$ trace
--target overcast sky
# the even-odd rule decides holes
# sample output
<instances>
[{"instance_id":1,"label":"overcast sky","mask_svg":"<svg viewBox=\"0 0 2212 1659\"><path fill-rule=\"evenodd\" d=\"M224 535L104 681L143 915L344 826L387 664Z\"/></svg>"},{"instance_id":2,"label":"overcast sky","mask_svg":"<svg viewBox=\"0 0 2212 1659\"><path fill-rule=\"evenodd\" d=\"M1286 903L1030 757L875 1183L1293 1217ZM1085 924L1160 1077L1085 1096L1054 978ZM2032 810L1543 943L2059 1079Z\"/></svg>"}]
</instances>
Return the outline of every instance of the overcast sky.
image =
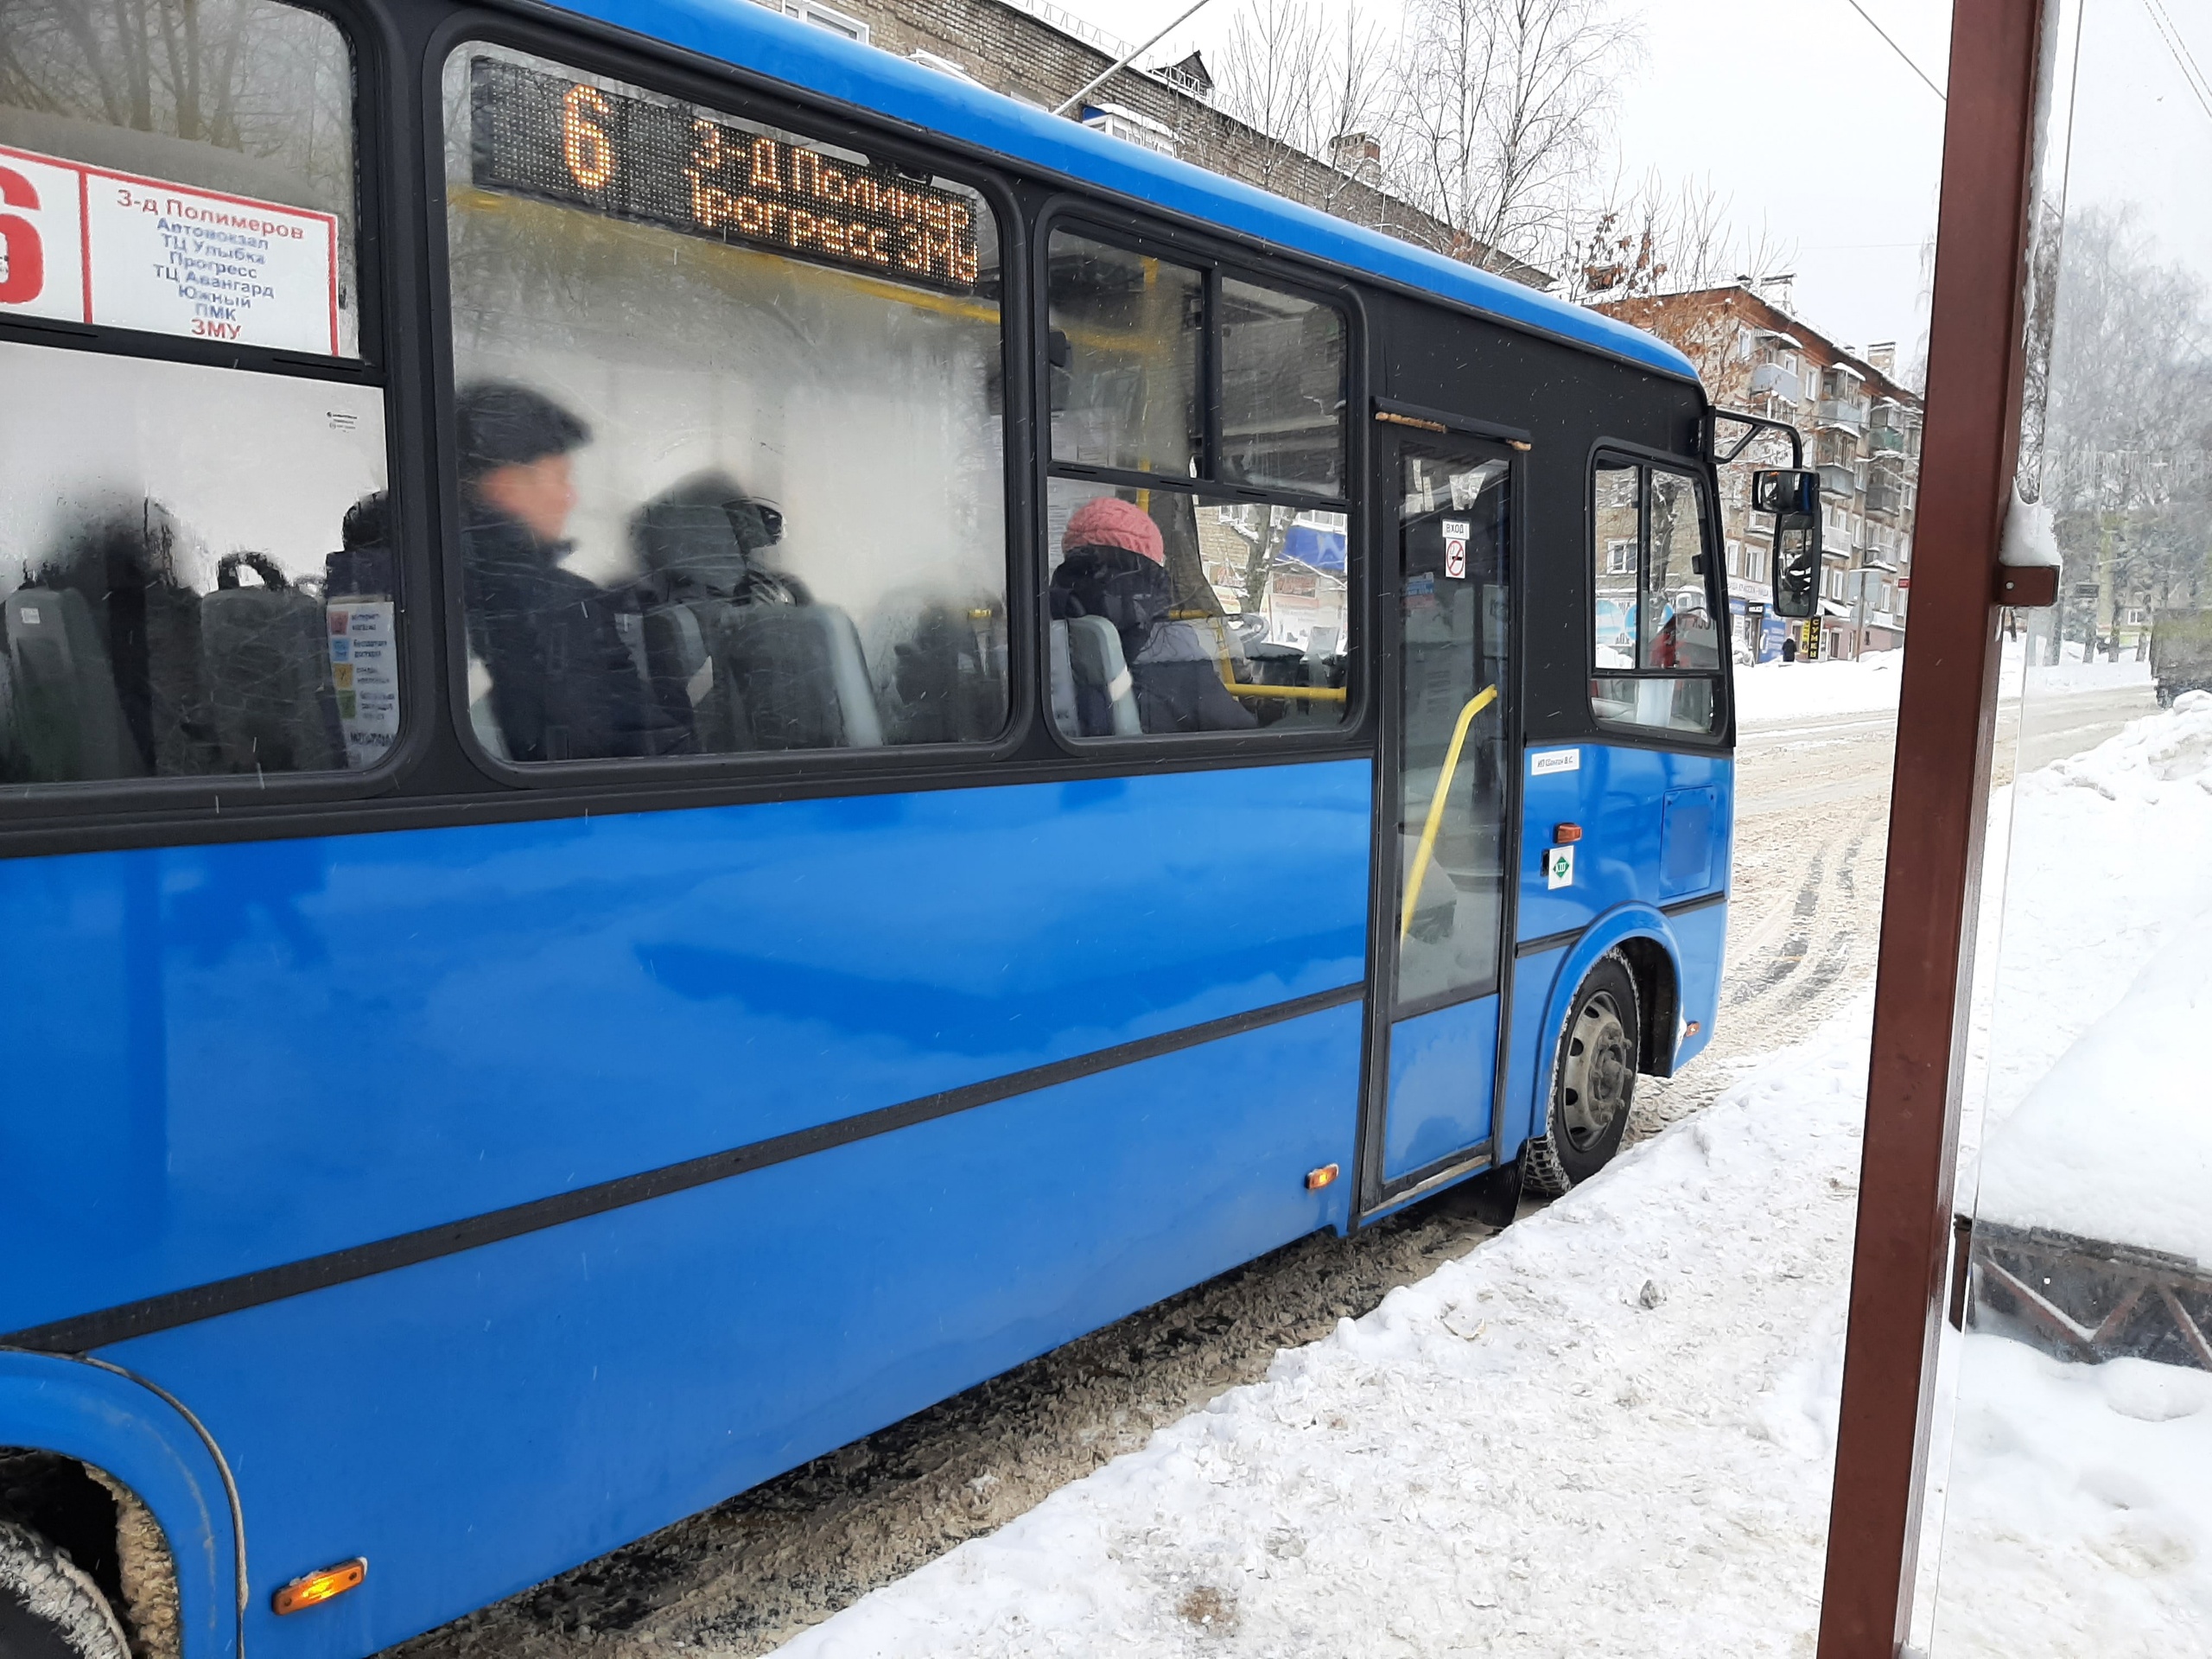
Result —
<instances>
[{"instance_id":1,"label":"overcast sky","mask_svg":"<svg viewBox=\"0 0 2212 1659\"><path fill-rule=\"evenodd\" d=\"M1933 234L1940 178L1942 103L1847 0L1621 0L1643 38L1622 78L1614 124L1620 163L1632 176L1654 167L1672 181L1707 176L1727 200L1736 228L1796 249L1796 308L1806 320L1857 347L1892 339L1910 358L1925 324L1922 243ZM2070 171L2070 206L2134 204L2166 257L2212 278L2212 216L2201 210L2212 166L2212 119L2151 19L2158 3L2199 66L2212 70L2212 10L2201 0L2083 0L2081 59ZM1939 87L1948 80L1948 0L1859 0L1867 13ZM1190 0L1057 0L1058 3L1135 44L1176 16ZM1157 63L1198 46L1217 60L1243 0L1214 0L1145 60ZM1366 0L1365 11L1394 27L1404 0Z\"/></svg>"}]
</instances>

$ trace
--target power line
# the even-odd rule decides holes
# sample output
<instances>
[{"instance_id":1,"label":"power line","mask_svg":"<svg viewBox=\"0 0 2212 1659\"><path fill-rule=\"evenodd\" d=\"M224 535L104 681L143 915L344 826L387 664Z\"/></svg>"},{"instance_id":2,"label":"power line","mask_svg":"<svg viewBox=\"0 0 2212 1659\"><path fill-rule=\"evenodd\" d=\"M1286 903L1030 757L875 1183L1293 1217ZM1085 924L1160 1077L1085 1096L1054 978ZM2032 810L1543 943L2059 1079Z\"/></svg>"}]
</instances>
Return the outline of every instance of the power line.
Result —
<instances>
[{"instance_id":1,"label":"power line","mask_svg":"<svg viewBox=\"0 0 2212 1659\"><path fill-rule=\"evenodd\" d=\"M1948 104L1945 92L1874 19L1857 0L1846 1L1907 66L1942 103Z\"/></svg>"},{"instance_id":2,"label":"power line","mask_svg":"<svg viewBox=\"0 0 2212 1659\"><path fill-rule=\"evenodd\" d=\"M2182 71L2185 83L2209 118L2212 118L2212 97L2208 96L2207 81L2177 29L2158 0L2145 0L2145 5L2169 51Z\"/></svg>"}]
</instances>

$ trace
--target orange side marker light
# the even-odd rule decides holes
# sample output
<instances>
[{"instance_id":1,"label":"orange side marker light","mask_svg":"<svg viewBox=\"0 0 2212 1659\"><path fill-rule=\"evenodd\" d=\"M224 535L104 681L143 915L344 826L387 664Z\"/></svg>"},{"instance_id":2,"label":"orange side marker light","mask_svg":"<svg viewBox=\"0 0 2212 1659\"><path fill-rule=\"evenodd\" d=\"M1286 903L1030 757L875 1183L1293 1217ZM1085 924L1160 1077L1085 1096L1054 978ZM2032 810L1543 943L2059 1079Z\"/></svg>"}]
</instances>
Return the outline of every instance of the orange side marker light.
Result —
<instances>
[{"instance_id":1,"label":"orange side marker light","mask_svg":"<svg viewBox=\"0 0 2212 1659\"><path fill-rule=\"evenodd\" d=\"M1583 832L1580 825L1573 823L1561 823L1554 825L1554 842L1560 844L1577 842L1582 838Z\"/></svg>"},{"instance_id":2,"label":"orange side marker light","mask_svg":"<svg viewBox=\"0 0 2212 1659\"><path fill-rule=\"evenodd\" d=\"M1340 1166L1332 1162L1309 1172L1305 1179L1305 1185L1308 1191L1319 1191L1332 1184L1340 1173Z\"/></svg>"},{"instance_id":3,"label":"orange side marker light","mask_svg":"<svg viewBox=\"0 0 2212 1659\"><path fill-rule=\"evenodd\" d=\"M296 1579L276 1591L273 1598L273 1611L279 1616L298 1612L327 1601L358 1586L365 1580L366 1559L359 1557Z\"/></svg>"}]
</instances>

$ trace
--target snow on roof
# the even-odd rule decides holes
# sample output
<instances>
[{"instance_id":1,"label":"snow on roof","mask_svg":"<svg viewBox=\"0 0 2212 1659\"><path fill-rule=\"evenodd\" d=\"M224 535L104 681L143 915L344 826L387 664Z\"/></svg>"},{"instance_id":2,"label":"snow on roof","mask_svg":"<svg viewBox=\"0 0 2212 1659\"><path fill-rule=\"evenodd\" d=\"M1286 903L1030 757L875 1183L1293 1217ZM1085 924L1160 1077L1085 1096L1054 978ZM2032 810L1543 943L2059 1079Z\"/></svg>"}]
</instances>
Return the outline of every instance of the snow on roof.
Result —
<instances>
[{"instance_id":1,"label":"snow on roof","mask_svg":"<svg viewBox=\"0 0 2212 1659\"><path fill-rule=\"evenodd\" d=\"M1835 372L1850 377L1854 379L1864 380L1868 376L1842 361L1838 361L1828 365Z\"/></svg>"},{"instance_id":2,"label":"snow on roof","mask_svg":"<svg viewBox=\"0 0 2212 1659\"><path fill-rule=\"evenodd\" d=\"M751 0L565 0L568 10L816 92L820 98L1014 159L1045 174L1084 181L1101 189L1215 226L1231 236L1344 266L1544 335L1682 381L1698 384L1696 367L1683 353L1642 329L1462 262L1052 115L1043 110L773 12Z\"/></svg>"},{"instance_id":3,"label":"snow on roof","mask_svg":"<svg viewBox=\"0 0 2212 1659\"><path fill-rule=\"evenodd\" d=\"M1793 348L1803 350L1802 343L1793 335L1784 331L1771 329L1758 329L1758 333L1761 337L1775 340Z\"/></svg>"}]
</instances>

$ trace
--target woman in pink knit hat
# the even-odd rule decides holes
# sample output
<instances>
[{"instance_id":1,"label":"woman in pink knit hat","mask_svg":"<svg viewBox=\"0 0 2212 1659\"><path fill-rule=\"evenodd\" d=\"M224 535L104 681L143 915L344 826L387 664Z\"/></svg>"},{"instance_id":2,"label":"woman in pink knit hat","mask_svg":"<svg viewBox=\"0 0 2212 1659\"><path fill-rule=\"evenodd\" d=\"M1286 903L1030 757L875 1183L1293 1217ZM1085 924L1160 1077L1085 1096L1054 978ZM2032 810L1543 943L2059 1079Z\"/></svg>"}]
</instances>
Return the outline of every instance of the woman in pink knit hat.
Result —
<instances>
[{"instance_id":1,"label":"woman in pink knit hat","mask_svg":"<svg viewBox=\"0 0 2212 1659\"><path fill-rule=\"evenodd\" d=\"M1091 499L1071 513L1062 537L1063 558L1052 575L1050 596L1055 620L1096 615L1111 622L1119 635L1143 730L1148 734L1249 729L1257 719L1224 690L1217 662L1194 628L1170 620L1173 600L1159 524L1134 503L1110 494ZM1101 735L1111 731L1104 688L1077 687L1077 715L1081 735Z\"/></svg>"}]
</instances>

